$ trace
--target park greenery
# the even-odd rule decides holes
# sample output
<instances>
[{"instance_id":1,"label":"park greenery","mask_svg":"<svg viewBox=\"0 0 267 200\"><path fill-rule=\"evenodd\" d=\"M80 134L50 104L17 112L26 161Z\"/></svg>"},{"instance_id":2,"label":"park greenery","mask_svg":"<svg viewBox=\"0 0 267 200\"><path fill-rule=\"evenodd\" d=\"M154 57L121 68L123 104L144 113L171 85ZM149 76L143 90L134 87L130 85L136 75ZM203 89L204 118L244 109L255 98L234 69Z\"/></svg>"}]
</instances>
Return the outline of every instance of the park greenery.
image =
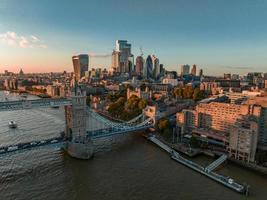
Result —
<instances>
[{"instance_id":1,"label":"park greenery","mask_svg":"<svg viewBox=\"0 0 267 200\"><path fill-rule=\"evenodd\" d=\"M187 99L192 99L196 101L200 100L204 98L205 98L205 96L204 92L199 89L201 88L195 87L197 88L193 88L192 86L181 86L174 88L173 93L176 98Z\"/></svg>"},{"instance_id":2,"label":"park greenery","mask_svg":"<svg viewBox=\"0 0 267 200\"><path fill-rule=\"evenodd\" d=\"M109 104L108 109L109 114L113 117L116 118L127 121L137 116L142 113L142 110L146 107L147 103L148 102L144 99L136 97L138 96L132 95L128 100L124 97L119 95L111 95L110 94L109 99L113 102Z\"/></svg>"}]
</instances>

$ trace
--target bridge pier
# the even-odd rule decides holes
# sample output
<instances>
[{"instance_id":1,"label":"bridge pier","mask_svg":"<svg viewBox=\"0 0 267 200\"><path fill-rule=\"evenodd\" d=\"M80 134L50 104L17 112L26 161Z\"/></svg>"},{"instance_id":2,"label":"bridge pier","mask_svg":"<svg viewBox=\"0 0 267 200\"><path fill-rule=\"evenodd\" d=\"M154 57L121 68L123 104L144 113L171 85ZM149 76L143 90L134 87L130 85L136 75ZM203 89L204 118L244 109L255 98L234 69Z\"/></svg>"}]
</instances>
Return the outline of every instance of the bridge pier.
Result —
<instances>
[{"instance_id":1,"label":"bridge pier","mask_svg":"<svg viewBox=\"0 0 267 200\"><path fill-rule=\"evenodd\" d=\"M82 143L77 143L70 141L68 141L66 146L66 150L71 157L81 159L90 159L93 155L94 151L93 144L91 140L87 140Z\"/></svg>"},{"instance_id":2,"label":"bridge pier","mask_svg":"<svg viewBox=\"0 0 267 200\"><path fill-rule=\"evenodd\" d=\"M86 124L87 119L86 110L86 95L84 91L83 93L79 87L75 87L71 94L71 97L72 105L68 106L65 106L65 115L66 127L65 136L67 141L66 150L70 156L75 158L82 159L89 159L92 157L94 150L92 141L87 137Z\"/></svg>"}]
</instances>

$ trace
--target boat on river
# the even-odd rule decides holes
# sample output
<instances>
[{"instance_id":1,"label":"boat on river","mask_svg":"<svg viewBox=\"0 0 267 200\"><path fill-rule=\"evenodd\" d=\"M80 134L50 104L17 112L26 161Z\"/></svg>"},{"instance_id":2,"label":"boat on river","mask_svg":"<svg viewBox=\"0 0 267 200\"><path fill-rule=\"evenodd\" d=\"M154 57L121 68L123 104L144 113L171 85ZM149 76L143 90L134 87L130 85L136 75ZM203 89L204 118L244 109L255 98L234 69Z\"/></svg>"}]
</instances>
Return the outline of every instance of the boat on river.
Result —
<instances>
[{"instance_id":1,"label":"boat on river","mask_svg":"<svg viewBox=\"0 0 267 200\"><path fill-rule=\"evenodd\" d=\"M15 121L11 121L8 123L9 127L10 128L14 128L12 129L17 128L17 125Z\"/></svg>"}]
</instances>

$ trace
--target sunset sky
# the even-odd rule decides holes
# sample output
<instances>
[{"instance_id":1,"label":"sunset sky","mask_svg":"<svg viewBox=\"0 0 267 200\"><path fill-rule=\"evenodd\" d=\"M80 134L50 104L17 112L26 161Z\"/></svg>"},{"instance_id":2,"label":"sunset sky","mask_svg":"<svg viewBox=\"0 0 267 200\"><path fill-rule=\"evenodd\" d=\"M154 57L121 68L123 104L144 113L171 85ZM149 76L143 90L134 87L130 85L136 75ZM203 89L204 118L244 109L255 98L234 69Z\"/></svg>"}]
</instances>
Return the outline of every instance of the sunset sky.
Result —
<instances>
[{"instance_id":1,"label":"sunset sky","mask_svg":"<svg viewBox=\"0 0 267 200\"><path fill-rule=\"evenodd\" d=\"M82 0L71 1L67 0L0 0L0 72L6 70L18 72L21 67L26 72L72 71L72 65L71 56L79 53L102 54L111 53L117 39L127 39L132 45L134 56L140 55L140 46L142 46L145 55L155 54L168 70L178 70L178 66L182 64L196 64L203 69L206 74L217 74L228 72L243 74L250 71L267 71L267 1L261 0L137 0L130 1L118 0L92 0L88 1ZM111 57L104 59L92 59L89 66L110 66Z\"/></svg>"}]
</instances>

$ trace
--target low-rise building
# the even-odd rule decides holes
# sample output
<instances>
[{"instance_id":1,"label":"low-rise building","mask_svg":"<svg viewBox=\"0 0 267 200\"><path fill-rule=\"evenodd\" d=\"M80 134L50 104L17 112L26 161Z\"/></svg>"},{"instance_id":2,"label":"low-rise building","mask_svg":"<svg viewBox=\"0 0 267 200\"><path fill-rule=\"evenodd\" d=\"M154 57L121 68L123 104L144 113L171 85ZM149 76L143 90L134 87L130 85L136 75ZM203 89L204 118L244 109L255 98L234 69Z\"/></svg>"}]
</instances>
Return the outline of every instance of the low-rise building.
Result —
<instances>
[{"instance_id":1,"label":"low-rise building","mask_svg":"<svg viewBox=\"0 0 267 200\"><path fill-rule=\"evenodd\" d=\"M205 93L210 94L214 94L219 93L218 84L214 82L202 82L200 85L200 89L201 91L205 91Z\"/></svg>"},{"instance_id":2,"label":"low-rise building","mask_svg":"<svg viewBox=\"0 0 267 200\"><path fill-rule=\"evenodd\" d=\"M127 99L128 99L133 95L137 96L138 98L147 99L145 100L151 99L152 95L152 90L151 92L147 86L145 89L145 91L142 91L140 87L135 88L134 90L132 90L129 88L127 88Z\"/></svg>"},{"instance_id":3,"label":"low-rise building","mask_svg":"<svg viewBox=\"0 0 267 200\"><path fill-rule=\"evenodd\" d=\"M168 84L174 87L178 85L178 80L173 78L164 78L162 81L163 84Z\"/></svg>"}]
</instances>

